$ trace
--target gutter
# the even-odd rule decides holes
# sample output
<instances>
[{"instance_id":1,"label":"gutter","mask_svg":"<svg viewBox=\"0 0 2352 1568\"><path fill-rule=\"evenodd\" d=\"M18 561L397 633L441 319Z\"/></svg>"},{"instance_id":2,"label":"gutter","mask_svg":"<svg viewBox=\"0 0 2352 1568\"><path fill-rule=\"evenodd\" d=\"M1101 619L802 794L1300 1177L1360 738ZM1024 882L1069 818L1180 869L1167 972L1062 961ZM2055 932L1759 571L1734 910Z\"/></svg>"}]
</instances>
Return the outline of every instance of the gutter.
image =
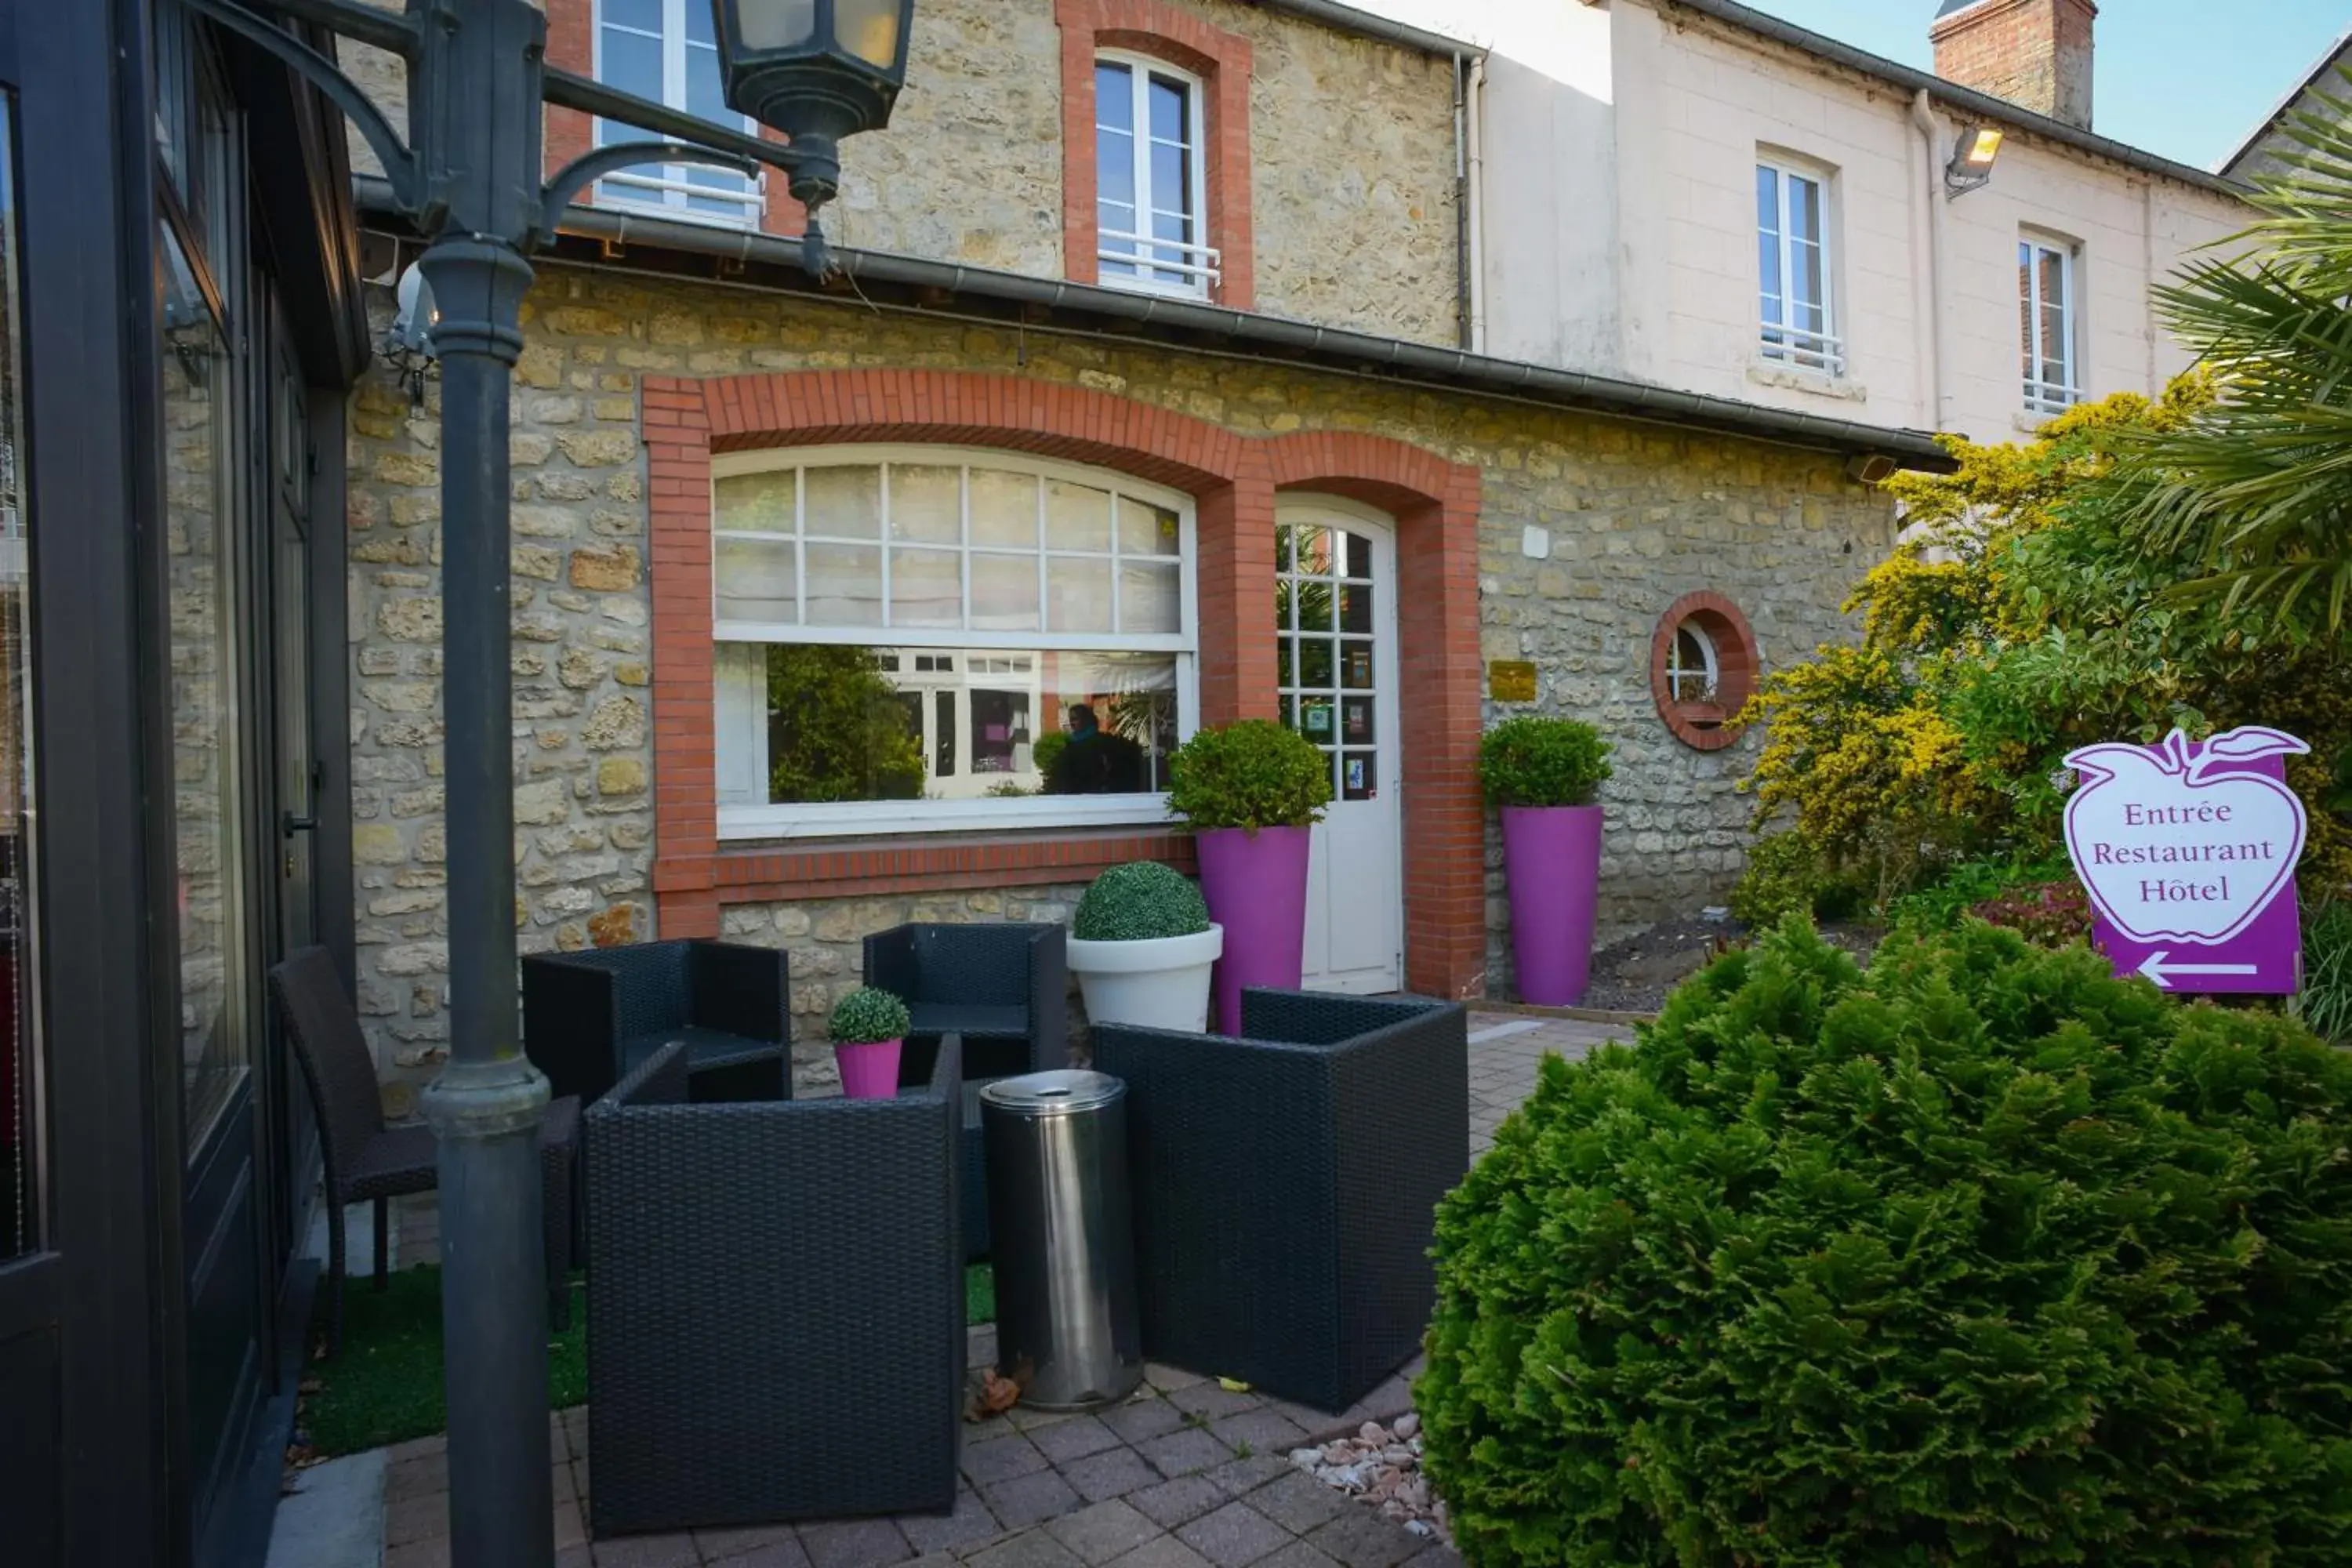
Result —
<instances>
[{"instance_id":1,"label":"gutter","mask_svg":"<svg viewBox=\"0 0 2352 1568\"><path fill-rule=\"evenodd\" d=\"M1185 351L1380 375L1381 379L1729 434L1805 449L1851 456L1885 455L1906 468L1948 473L1958 467L1933 436L1542 366L1191 301L888 253L835 247L834 258L861 305L866 284L902 287L929 300L956 295L1019 308L1012 322L1028 330L1130 338ZM776 269L774 280L740 286L845 302L805 277L798 239L575 205L566 209L559 234L604 244L609 253L627 245L713 258L739 271L753 264ZM358 205L383 233L404 232L387 183L376 176L358 176ZM1058 311L1094 319L1055 329L1039 314ZM642 275L686 281L736 282L646 269ZM948 319L952 312L917 304L911 313ZM1150 335L1150 327L1188 335L1176 342Z\"/></svg>"},{"instance_id":2,"label":"gutter","mask_svg":"<svg viewBox=\"0 0 2352 1568\"><path fill-rule=\"evenodd\" d=\"M1927 91L1935 99L1978 118L1997 122L2125 164L2129 167L2242 201L2252 194L2251 186L2191 165L2177 163L2022 108L2018 105L1797 26L1731 0L1652 0L1663 13L1679 9L1701 14L1914 92Z\"/></svg>"},{"instance_id":3,"label":"gutter","mask_svg":"<svg viewBox=\"0 0 2352 1568\"><path fill-rule=\"evenodd\" d=\"M1331 0L1244 0L1260 10L1285 14L1323 24L1337 30L1378 39L1440 58L1481 53L1480 46L1421 29Z\"/></svg>"}]
</instances>

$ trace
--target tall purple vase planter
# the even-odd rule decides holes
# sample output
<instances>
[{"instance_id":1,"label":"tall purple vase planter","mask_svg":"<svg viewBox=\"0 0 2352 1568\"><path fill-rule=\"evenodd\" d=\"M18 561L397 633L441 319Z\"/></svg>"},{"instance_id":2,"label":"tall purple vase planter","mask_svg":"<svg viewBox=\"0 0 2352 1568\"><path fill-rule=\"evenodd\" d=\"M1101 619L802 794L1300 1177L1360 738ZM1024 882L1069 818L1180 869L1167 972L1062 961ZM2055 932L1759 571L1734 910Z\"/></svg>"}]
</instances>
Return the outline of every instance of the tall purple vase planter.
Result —
<instances>
[{"instance_id":1,"label":"tall purple vase planter","mask_svg":"<svg viewBox=\"0 0 2352 1568\"><path fill-rule=\"evenodd\" d=\"M1255 831L1235 828L1202 831L1195 839L1202 889L1212 921L1224 928L1223 951L1215 969L1213 990L1217 1031L1229 1036L1239 1033L1241 992L1246 987L1299 988L1303 974L1303 946L1310 835L1306 827L1266 827Z\"/></svg>"},{"instance_id":2,"label":"tall purple vase planter","mask_svg":"<svg viewBox=\"0 0 2352 1568\"><path fill-rule=\"evenodd\" d=\"M1573 1005L1581 998L1588 984L1602 837L1603 810L1600 805L1501 808L1501 817L1517 991L1522 1001L1540 1005Z\"/></svg>"}]
</instances>

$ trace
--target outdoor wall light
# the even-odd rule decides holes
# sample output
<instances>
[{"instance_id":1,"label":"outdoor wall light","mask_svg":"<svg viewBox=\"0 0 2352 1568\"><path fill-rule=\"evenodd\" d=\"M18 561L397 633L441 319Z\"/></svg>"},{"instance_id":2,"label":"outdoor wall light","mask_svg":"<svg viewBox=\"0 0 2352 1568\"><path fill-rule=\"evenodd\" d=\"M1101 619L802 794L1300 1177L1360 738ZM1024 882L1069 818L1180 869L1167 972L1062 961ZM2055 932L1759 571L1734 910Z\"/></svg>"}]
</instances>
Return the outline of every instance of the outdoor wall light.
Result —
<instances>
[{"instance_id":1,"label":"outdoor wall light","mask_svg":"<svg viewBox=\"0 0 2352 1568\"><path fill-rule=\"evenodd\" d=\"M420 266L411 263L400 275L395 290L396 310L379 347L384 360L407 386L413 406L423 406L425 372L437 357L430 334L441 317Z\"/></svg>"},{"instance_id":2,"label":"outdoor wall light","mask_svg":"<svg viewBox=\"0 0 2352 1568\"><path fill-rule=\"evenodd\" d=\"M711 0L725 95L729 106L786 134L798 158L788 181L791 194L809 208L818 207L838 192L837 142L845 136L885 125L904 79L914 0Z\"/></svg>"},{"instance_id":3,"label":"outdoor wall light","mask_svg":"<svg viewBox=\"0 0 2352 1568\"><path fill-rule=\"evenodd\" d=\"M1979 124L1963 125L1944 176L1948 195L1954 198L1988 184L2006 135L2000 128Z\"/></svg>"}]
</instances>

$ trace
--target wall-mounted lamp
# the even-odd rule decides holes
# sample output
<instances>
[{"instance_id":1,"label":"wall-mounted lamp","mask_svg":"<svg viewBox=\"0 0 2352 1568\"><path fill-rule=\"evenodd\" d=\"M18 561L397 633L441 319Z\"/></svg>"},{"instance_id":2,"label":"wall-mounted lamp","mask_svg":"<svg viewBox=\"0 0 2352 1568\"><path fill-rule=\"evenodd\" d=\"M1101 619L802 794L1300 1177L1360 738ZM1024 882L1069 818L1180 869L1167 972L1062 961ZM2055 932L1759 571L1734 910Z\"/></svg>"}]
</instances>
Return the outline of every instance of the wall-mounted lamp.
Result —
<instances>
[{"instance_id":1,"label":"wall-mounted lamp","mask_svg":"<svg viewBox=\"0 0 2352 1568\"><path fill-rule=\"evenodd\" d=\"M1955 197L1977 189L1989 183L2006 134L2000 128L1979 124L1964 124L1944 174L1948 197Z\"/></svg>"},{"instance_id":2,"label":"wall-mounted lamp","mask_svg":"<svg viewBox=\"0 0 2352 1568\"><path fill-rule=\"evenodd\" d=\"M1856 454L1848 460L1844 471L1850 479L1862 484L1875 485L1890 478L1897 471L1899 465L1895 458L1882 453Z\"/></svg>"},{"instance_id":3,"label":"wall-mounted lamp","mask_svg":"<svg viewBox=\"0 0 2352 1568\"><path fill-rule=\"evenodd\" d=\"M419 266L412 262L401 274L395 289L396 311L379 348L385 360L408 387L413 407L424 406L424 382L426 370L438 357L431 341L431 331L439 321L439 311Z\"/></svg>"}]
</instances>

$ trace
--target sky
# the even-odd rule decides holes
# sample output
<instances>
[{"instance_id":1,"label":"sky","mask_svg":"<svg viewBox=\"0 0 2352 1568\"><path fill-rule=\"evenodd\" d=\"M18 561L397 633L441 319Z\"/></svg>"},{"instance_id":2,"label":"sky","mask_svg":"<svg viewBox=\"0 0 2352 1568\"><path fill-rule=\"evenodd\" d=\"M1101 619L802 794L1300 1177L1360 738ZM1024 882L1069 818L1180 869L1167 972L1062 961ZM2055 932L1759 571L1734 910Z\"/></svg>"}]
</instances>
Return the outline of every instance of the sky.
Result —
<instances>
[{"instance_id":1,"label":"sky","mask_svg":"<svg viewBox=\"0 0 2352 1568\"><path fill-rule=\"evenodd\" d=\"M2094 129L2104 135L2182 163L2210 168L2226 157L2352 25L2352 0L2103 0L2095 26ZM1933 0L1745 0L1756 9L1924 70L1934 67L1927 28L1937 6Z\"/></svg>"}]
</instances>

